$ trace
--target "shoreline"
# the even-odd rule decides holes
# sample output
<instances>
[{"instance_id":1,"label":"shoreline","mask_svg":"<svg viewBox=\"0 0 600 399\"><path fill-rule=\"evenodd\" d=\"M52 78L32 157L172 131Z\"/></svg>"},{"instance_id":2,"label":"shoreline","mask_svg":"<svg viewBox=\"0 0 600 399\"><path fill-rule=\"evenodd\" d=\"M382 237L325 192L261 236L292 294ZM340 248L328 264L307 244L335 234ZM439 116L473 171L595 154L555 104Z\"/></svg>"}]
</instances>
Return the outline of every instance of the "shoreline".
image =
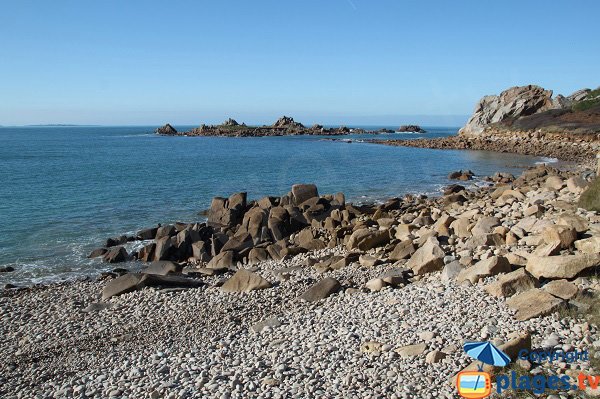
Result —
<instances>
[{"instance_id":1,"label":"shoreline","mask_svg":"<svg viewBox=\"0 0 600 399\"><path fill-rule=\"evenodd\" d=\"M501 173L491 177L488 186L466 190L458 180L439 197L425 198L410 195L371 206L346 205L341 196L312 196L310 187L292 190L292 198L306 198L316 215L323 211L319 206L336 202L356 215L327 234L326 217L287 237L288 246L264 254L281 256L227 265L201 261L178 269L177 264L165 260L161 265L179 270L106 298L99 296L125 272L106 274L102 280L66 282L1 292L0 307L5 324L0 344L6 363L0 370L5 380L0 392L7 397L52 393L60 396L91 397L149 396L155 398L180 396L199 397L286 395L345 397L348 392L401 398L414 394L453 397L455 390L448 380L471 362L460 348L463 340L490 339L497 343L515 342L525 347L530 333L533 347L543 347L550 336L581 351L589 347L577 333L586 325L587 343L597 340L598 327L586 323L584 293L600 290L597 280L586 274L570 281L541 277L520 278L516 294L505 290L513 284L505 276L531 270L527 258L544 251L559 259L577 250L540 239L568 213L574 224L586 224L575 240L586 241L584 233L595 235L600 218L596 213L576 211L575 202L586 183L576 178L587 166L566 172L542 164L525 170L519 178ZM217 201L209 218L226 222L235 217L234 232L243 216L229 212L237 208ZM550 281L559 281L570 290L566 300L553 295L547 286ZM274 207L283 200L263 199L247 205L244 214L262 206ZM577 309L567 325L560 324L562 306ZM552 365L529 365L549 373L560 372ZM583 363L572 371L594 372L591 364ZM326 238L335 231L344 233L341 241ZM236 278L238 268L245 268L249 273L244 279ZM320 285L315 301L303 298ZM189 226L180 226L172 237L179 237ZM233 194L227 201L231 205L242 198ZM322 288L323 281L333 281L338 285ZM478 313L478 319L463 322L472 313ZM310 249L298 252L298 241ZM527 296L532 289L535 294L533 304ZM371 370L367 379L358 370ZM201 285L188 289L190 280Z\"/></svg>"},{"instance_id":2,"label":"shoreline","mask_svg":"<svg viewBox=\"0 0 600 399\"><path fill-rule=\"evenodd\" d=\"M501 153L507 153L547 157L580 164L590 165L595 164L596 155L600 150L600 141L595 134L591 136L582 135L554 134L549 134L538 132L516 132L496 131L492 130L486 132L480 136L467 136L459 134L443 138L431 138L395 140L368 140L367 142L384 145L422 148L437 149L483 150Z\"/></svg>"}]
</instances>

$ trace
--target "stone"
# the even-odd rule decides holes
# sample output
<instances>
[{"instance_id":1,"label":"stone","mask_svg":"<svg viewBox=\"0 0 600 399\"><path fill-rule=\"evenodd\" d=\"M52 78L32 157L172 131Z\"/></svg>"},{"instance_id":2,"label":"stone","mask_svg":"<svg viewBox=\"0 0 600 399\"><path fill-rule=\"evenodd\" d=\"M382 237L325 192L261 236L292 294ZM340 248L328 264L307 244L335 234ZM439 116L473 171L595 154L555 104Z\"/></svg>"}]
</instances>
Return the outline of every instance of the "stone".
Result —
<instances>
[{"instance_id":1,"label":"stone","mask_svg":"<svg viewBox=\"0 0 600 399\"><path fill-rule=\"evenodd\" d=\"M537 256L548 256L555 255L559 253L561 249L561 245L560 241L555 241L553 242L540 244L536 249L533 254Z\"/></svg>"},{"instance_id":2,"label":"stone","mask_svg":"<svg viewBox=\"0 0 600 399\"><path fill-rule=\"evenodd\" d=\"M590 185L587 181L582 178L578 176L574 177L572 177L567 180L566 183L568 190L575 194L580 194Z\"/></svg>"},{"instance_id":3,"label":"stone","mask_svg":"<svg viewBox=\"0 0 600 399\"><path fill-rule=\"evenodd\" d=\"M498 123L503 121L515 119L521 116L530 115L552 108L552 91L533 85L528 85L509 88L498 95L491 95L485 96L480 100L476 106L473 114L464 127L459 130L459 134L465 136L480 136L490 124Z\"/></svg>"},{"instance_id":4,"label":"stone","mask_svg":"<svg viewBox=\"0 0 600 399\"><path fill-rule=\"evenodd\" d=\"M529 256L526 266L527 271L536 278L561 279L567 278L568 279L574 278L580 273L588 269L600 266L600 253L593 254L582 254L554 256L537 256L533 255Z\"/></svg>"},{"instance_id":5,"label":"stone","mask_svg":"<svg viewBox=\"0 0 600 399\"><path fill-rule=\"evenodd\" d=\"M437 363L441 361L446 358L447 354L441 351L435 350L433 350L427 354L425 359L426 363L431 364Z\"/></svg>"},{"instance_id":6,"label":"stone","mask_svg":"<svg viewBox=\"0 0 600 399\"><path fill-rule=\"evenodd\" d=\"M416 250L415 245L409 240L405 240L397 244L392 251L388 256L389 259L395 261L406 259L412 256Z\"/></svg>"},{"instance_id":7,"label":"stone","mask_svg":"<svg viewBox=\"0 0 600 399\"><path fill-rule=\"evenodd\" d=\"M472 236L471 229L473 227L469 219L470 218L462 217L457 219L450 224L450 227L458 237L463 238L468 238Z\"/></svg>"},{"instance_id":8,"label":"stone","mask_svg":"<svg viewBox=\"0 0 600 399\"><path fill-rule=\"evenodd\" d=\"M423 354L427 348L427 346L424 342L419 344L409 345L398 348L394 351L402 358L409 358L417 356Z\"/></svg>"},{"instance_id":9,"label":"stone","mask_svg":"<svg viewBox=\"0 0 600 399\"><path fill-rule=\"evenodd\" d=\"M386 285L382 278L376 278L370 280L365 284L365 288L369 289L372 292L377 292L379 291Z\"/></svg>"},{"instance_id":10,"label":"stone","mask_svg":"<svg viewBox=\"0 0 600 399\"><path fill-rule=\"evenodd\" d=\"M569 300L574 298L578 293L578 287L574 284L564 279L559 280L555 280L551 281L542 287L545 291L556 297L560 298L564 300Z\"/></svg>"},{"instance_id":11,"label":"stone","mask_svg":"<svg viewBox=\"0 0 600 399\"><path fill-rule=\"evenodd\" d=\"M366 251L376 247L379 247L387 244L390 240L389 232L386 230L381 231L379 230L375 231L364 228L354 231L352 234L346 245L348 250L352 250L357 249L362 251Z\"/></svg>"},{"instance_id":12,"label":"stone","mask_svg":"<svg viewBox=\"0 0 600 399\"><path fill-rule=\"evenodd\" d=\"M493 256L487 259L482 260L470 267L462 270L459 274L456 279L459 284L467 280L474 284L481 278L502 273L508 273L512 271L511 265L505 257L501 256Z\"/></svg>"},{"instance_id":13,"label":"stone","mask_svg":"<svg viewBox=\"0 0 600 399\"><path fill-rule=\"evenodd\" d=\"M109 251L107 250L109 249L101 247L103 248L97 248L91 251L89 255L86 257L90 258L94 258L99 257L104 255Z\"/></svg>"},{"instance_id":14,"label":"stone","mask_svg":"<svg viewBox=\"0 0 600 399\"><path fill-rule=\"evenodd\" d=\"M501 224L499 219L495 217L481 217L476 223L472 229L471 234L475 236L478 235L482 235L486 234L491 233L493 229Z\"/></svg>"},{"instance_id":15,"label":"stone","mask_svg":"<svg viewBox=\"0 0 600 399\"><path fill-rule=\"evenodd\" d=\"M375 355L379 355L382 351L383 344L380 343L375 341L369 341L362 343L360 347L360 352Z\"/></svg>"},{"instance_id":16,"label":"stone","mask_svg":"<svg viewBox=\"0 0 600 399\"><path fill-rule=\"evenodd\" d=\"M170 236L165 236L156 240L156 245L154 251L154 261L168 260L170 259L175 249L172 241Z\"/></svg>"},{"instance_id":17,"label":"stone","mask_svg":"<svg viewBox=\"0 0 600 399\"><path fill-rule=\"evenodd\" d=\"M208 224L211 226L230 228L236 226L242 222L244 213L246 210L247 193L243 192L232 194L229 198L215 197L212 201L208 213Z\"/></svg>"},{"instance_id":18,"label":"stone","mask_svg":"<svg viewBox=\"0 0 600 399\"><path fill-rule=\"evenodd\" d=\"M465 248L471 249L482 246L500 246L505 244L505 239L500 235L495 233L486 234L474 235L470 238L469 238L465 244Z\"/></svg>"},{"instance_id":19,"label":"stone","mask_svg":"<svg viewBox=\"0 0 600 399\"><path fill-rule=\"evenodd\" d=\"M396 226L395 227L396 232L395 233L395 238L399 239L400 240L404 240L408 239L411 235L412 231L416 230L416 226L409 224L405 224L403 223Z\"/></svg>"},{"instance_id":20,"label":"stone","mask_svg":"<svg viewBox=\"0 0 600 399\"><path fill-rule=\"evenodd\" d=\"M266 327L274 328L280 326L281 322L277 316L273 316L266 319L256 323L251 326L251 330L254 332L260 332Z\"/></svg>"},{"instance_id":21,"label":"stone","mask_svg":"<svg viewBox=\"0 0 600 399\"><path fill-rule=\"evenodd\" d=\"M251 249L248 255L248 262L251 264L255 264L269 259L269 255L267 251L263 248L256 248L256 247Z\"/></svg>"},{"instance_id":22,"label":"stone","mask_svg":"<svg viewBox=\"0 0 600 399\"><path fill-rule=\"evenodd\" d=\"M592 236L592 237L580 240L574 241L574 245L579 251L590 254L595 254L600 253L600 236Z\"/></svg>"},{"instance_id":23,"label":"stone","mask_svg":"<svg viewBox=\"0 0 600 399\"><path fill-rule=\"evenodd\" d=\"M364 267L373 267L378 264L381 263L381 259L375 256L367 254L362 254L364 255L360 255L359 260L360 265Z\"/></svg>"},{"instance_id":24,"label":"stone","mask_svg":"<svg viewBox=\"0 0 600 399\"><path fill-rule=\"evenodd\" d=\"M192 257L203 262L207 262L210 261L211 257L209 252L208 245L203 241L198 241L191 244L192 253Z\"/></svg>"},{"instance_id":25,"label":"stone","mask_svg":"<svg viewBox=\"0 0 600 399\"><path fill-rule=\"evenodd\" d=\"M157 261L151 263L148 268L147 268L142 272L146 274L165 275L175 273L180 273L183 267L173 262L167 261Z\"/></svg>"},{"instance_id":26,"label":"stone","mask_svg":"<svg viewBox=\"0 0 600 399\"><path fill-rule=\"evenodd\" d=\"M245 269L239 269L236 273L223 284L221 288L223 292L249 292L255 290L266 289L272 287L271 283L258 274Z\"/></svg>"},{"instance_id":27,"label":"stone","mask_svg":"<svg viewBox=\"0 0 600 399\"><path fill-rule=\"evenodd\" d=\"M515 318L520 321L524 321L533 318L547 315L559 309L563 302L561 299L555 297L544 290L536 288L514 295L506 301L508 307L516 311Z\"/></svg>"},{"instance_id":28,"label":"stone","mask_svg":"<svg viewBox=\"0 0 600 399\"><path fill-rule=\"evenodd\" d=\"M442 248L432 240L430 239L412 255L406 265L407 267L411 268L416 275L420 275L441 270L444 266L443 257L444 259L445 254Z\"/></svg>"},{"instance_id":29,"label":"stone","mask_svg":"<svg viewBox=\"0 0 600 399\"><path fill-rule=\"evenodd\" d=\"M454 261L445 265L441 273L441 281L446 282L454 280L460 273L464 268L462 264L458 261Z\"/></svg>"},{"instance_id":30,"label":"stone","mask_svg":"<svg viewBox=\"0 0 600 399\"><path fill-rule=\"evenodd\" d=\"M128 260L129 256L127 252L124 247L120 246L109 248L107 252L103 256L103 261L109 263L115 263L124 262Z\"/></svg>"},{"instance_id":31,"label":"stone","mask_svg":"<svg viewBox=\"0 0 600 399\"><path fill-rule=\"evenodd\" d=\"M394 268L387 271L382 275L378 278L381 278L385 284L395 287L407 283L410 274L410 270L405 268Z\"/></svg>"},{"instance_id":32,"label":"stone","mask_svg":"<svg viewBox=\"0 0 600 399\"><path fill-rule=\"evenodd\" d=\"M151 240L156 238L156 235L158 230L157 226L153 228L149 228L138 231L136 235L138 240Z\"/></svg>"},{"instance_id":33,"label":"stone","mask_svg":"<svg viewBox=\"0 0 600 399\"><path fill-rule=\"evenodd\" d=\"M145 275L138 273L128 273L116 278L109 281L104 287L102 293L102 300L105 300L113 296L120 295L124 293L131 292L141 287L147 277Z\"/></svg>"},{"instance_id":34,"label":"stone","mask_svg":"<svg viewBox=\"0 0 600 399\"><path fill-rule=\"evenodd\" d=\"M509 297L522 292L539 287L539 282L526 272L525 268L520 268L512 272L502 275L494 282L486 286L485 289L490 295L498 297Z\"/></svg>"},{"instance_id":35,"label":"stone","mask_svg":"<svg viewBox=\"0 0 600 399\"><path fill-rule=\"evenodd\" d=\"M337 292L341 290L342 287L338 280L328 277L316 283L300 296L300 299L309 302L315 302L324 299Z\"/></svg>"},{"instance_id":36,"label":"stone","mask_svg":"<svg viewBox=\"0 0 600 399\"><path fill-rule=\"evenodd\" d=\"M316 185L312 184L296 184L292 186L291 194L292 192L292 197L294 204L299 205L310 199L318 196L318 191Z\"/></svg>"},{"instance_id":37,"label":"stone","mask_svg":"<svg viewBox=\"0 0 600 399\"><path fill-rule=\"evenodd\" d=\"M556 243L560 243L560 249L568 249L573 243L577 238L577 234L576 229L572 227L567 225L552 225L554 226L549 226L543 230L542 235L543 239L547 244Z\"/></svg>"},{"instance_id":38,"label":"stone","mask_svg":"<svg viewBox=\"0 0 600 399\"><path fill-rule=\"evenodd\" d=\"M555 190L559 190L563 188L565 184L562 178L558 176L549 176L544 184L545 187L549 189Z\"/></svg>"},{"instance_id":39,"label":"stone","mask_svg":"<svg viewBox=\"0 0 600 399\"><path fill-rule=\"evenodd\" d=\"M158 240L164 237L170 237L176 234L176 230L175 226L171 225L167 225L165 226L158 227L154 238Z\"/></svg>"},{"instance_id":40,"label":"stone","mask_svg":"<svg viewBox=\"0 0 600 399\"><path fill-rule=\"evenodd\" d=\"M540 205L536 204L531 206L527 208L523 211L523 215L527 217L534 216L539 217L543 214L544 210L544 207Z\"/></svg>"},{"instance_id":41,"label":"stone","mask_svg":"<svg viewBox=\"0 0 600 399\"><path fill-rule=\"evenodd\" d=\"M214 269L226 269L231 268L234 264L234 256L233 252L229 251L225 251L220 253L211 259L209 263L207 264L207 268Z\"/></svg>"},{"instance_id":42,"label":"stone","mask_svg":"<svg viewBox=\"0 0 600 399\"><path fill-rule=\"evenodd\" d=\"M589 229L589 225L587 220L580 216L574 214L568 213L562 213L557 220L557 224L562 225L568 226L575 229L576 233L584 233Z\"/></svg>"}]
</instances>

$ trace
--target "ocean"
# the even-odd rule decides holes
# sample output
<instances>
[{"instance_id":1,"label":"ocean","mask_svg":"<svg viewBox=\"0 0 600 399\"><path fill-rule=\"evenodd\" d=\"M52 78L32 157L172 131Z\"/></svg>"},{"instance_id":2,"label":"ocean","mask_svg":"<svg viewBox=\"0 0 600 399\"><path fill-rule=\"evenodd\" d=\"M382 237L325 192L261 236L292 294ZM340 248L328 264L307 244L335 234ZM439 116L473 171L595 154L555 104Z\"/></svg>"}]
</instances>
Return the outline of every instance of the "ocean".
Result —
<instances>
[{"instance_id":1,"label":"ocean","mask_svg":"<svg viewBox=\"0 0 600 399\"><path fill-rule=\"evenodd\" d=\"M101 246L107 237L136 232L140 228L176 221L190 222L204 220L199 212L208 208L213 196L227 196L234 192L247 191L250 199L287 193L293 183L316 183L321 194L344 192L348 201L371 202L408 193L438 194L442 186L452 183L446 178L450 171L471 168L479 177L501 171L514 173L543 160L537 157L476 151L439 150L395 147L357 142L332 141L313 136L246 138L189 137L165 137L154 134L151 126L121 127L5 127L0 129L0 267L12 266L16 271L0 274L0 284L28 285L95 275L114 266L85 256L94 248ZM425 135L407 134L357 135L341 137L347 139L440 137L456 134L458 128L442 127L424 127L430 132Z\"/></svg>"}]
</instances>

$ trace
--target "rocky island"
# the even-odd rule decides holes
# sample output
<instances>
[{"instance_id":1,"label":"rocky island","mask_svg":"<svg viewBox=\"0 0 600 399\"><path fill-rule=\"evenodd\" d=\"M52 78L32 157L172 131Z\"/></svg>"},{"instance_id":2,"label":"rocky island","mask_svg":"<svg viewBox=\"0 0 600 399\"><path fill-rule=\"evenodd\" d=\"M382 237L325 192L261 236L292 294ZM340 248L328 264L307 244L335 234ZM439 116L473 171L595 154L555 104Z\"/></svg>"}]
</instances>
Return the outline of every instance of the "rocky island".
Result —
<instances>
[{"instance_id":1,"label":"rocky island","mask_svg":"<svg viewBox=\"0 0 600 399\"><path fill-rule=\"evenodd\" d=\"M190 136L212 136L235 137L253 137L276 136L299 135L314 135L337 136L350 134L350 129L344 126L336 128L325 128L321 125L316 124L312 126L307 127L290 117L284 116L276 121L273 125L257 126L248 126L244 123L240 124L235 120L230 118L225 122L219 125L202 125L189 131L179 132L173 128L169 123L155 130L156 134L167 135Z\"/></svg>"}]
</instances>

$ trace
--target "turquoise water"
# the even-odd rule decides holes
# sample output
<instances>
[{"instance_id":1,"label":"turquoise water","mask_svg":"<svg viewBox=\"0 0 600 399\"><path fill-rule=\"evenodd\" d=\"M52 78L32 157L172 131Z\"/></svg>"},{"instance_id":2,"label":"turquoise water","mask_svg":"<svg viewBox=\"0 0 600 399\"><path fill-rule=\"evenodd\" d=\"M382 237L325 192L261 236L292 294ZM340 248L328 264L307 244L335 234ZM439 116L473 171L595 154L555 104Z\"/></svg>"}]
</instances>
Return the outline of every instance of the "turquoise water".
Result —
<instances>
[{"instance_id":1,"label":"turquoise water","mask_svg":"<svg viewBox=\"0 0 600 399\"><path fill-rule=\"evenodd\" d=\"M477 152L390 147L372 144L325 141L318 137L217 138L191 137L163 137L152 134L153 127L20 127L0 129L0 266L14 266L16 272L0 274L0 283L26 284L72 278L81 275L94 275L111 267L96 260L89 260L84 257L90 250L101 245L107 237L135 231L158 223L202 220L198 212L208 207L213 196L225 196L238 191L247 191L250 198L284 194L296 182L316 183L321 193L344 192L349 200L366 202L409 193L436 193L441 186L449 183L445 176L452 170L471 169L480 176L500 171L515 172L540 160L535 157ZM427 138L455 134L457 128L428 128ZM414 134L377 135L381 138L422 137ZM351 138L374 138L369 135Z\"/></svg>"}]
</instances>

